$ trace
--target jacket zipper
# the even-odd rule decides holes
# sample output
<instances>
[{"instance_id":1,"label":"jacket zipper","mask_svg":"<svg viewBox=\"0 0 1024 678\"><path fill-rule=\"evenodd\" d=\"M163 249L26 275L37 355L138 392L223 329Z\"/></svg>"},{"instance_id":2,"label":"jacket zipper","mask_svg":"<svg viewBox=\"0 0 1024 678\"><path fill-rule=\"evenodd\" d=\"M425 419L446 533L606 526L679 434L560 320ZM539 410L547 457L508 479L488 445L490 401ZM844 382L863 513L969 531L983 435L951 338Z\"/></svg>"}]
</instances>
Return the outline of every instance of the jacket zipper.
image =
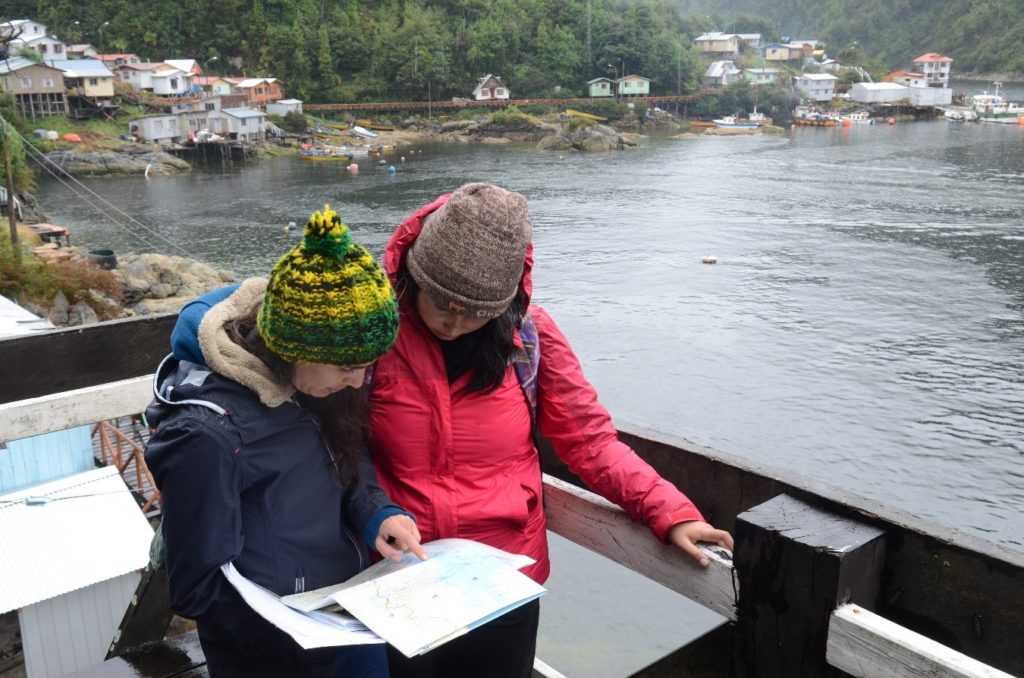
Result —
<instances>
[{"instance_id":1,"label":"jacket zipper","mask_svg":"<svg viewBox=\"0 0 1024 678\"><path fill-rule=\"evenodd\" d=\"M344 533L353 546L358 559L359 567L359 572L366 568L369 564L365 562L364 549L360 547L358 542L348 529L345 522L343 518L341 522ZM337 462L335 454L331 445L323 434L319 420L316 416L312 416L312 420L323 443L330 457L332 467L337 471Z\"/></svg>"}]
</instances>

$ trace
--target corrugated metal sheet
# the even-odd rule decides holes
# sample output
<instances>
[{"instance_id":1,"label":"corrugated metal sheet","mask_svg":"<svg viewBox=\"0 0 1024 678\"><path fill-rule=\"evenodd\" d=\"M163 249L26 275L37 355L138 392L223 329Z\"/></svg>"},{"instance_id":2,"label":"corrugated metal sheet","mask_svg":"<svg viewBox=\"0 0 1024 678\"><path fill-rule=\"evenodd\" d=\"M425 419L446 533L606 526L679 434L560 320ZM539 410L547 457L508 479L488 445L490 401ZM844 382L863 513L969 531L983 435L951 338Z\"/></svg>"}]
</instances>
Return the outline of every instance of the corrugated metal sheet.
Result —
<instances>
[{"instance_id":1,"label":"corrugated metal sheet","mask_svg":"<svg viewBox=\"0 0 1024 678\"><path fill-rule=\"evenodd\" d=\"M143 568L148 561L148 551L152 530L115 468L105 467L0 496L0 609L0 613L23 607Z\"/></svg>"},{"instance_id":2,"label":"corrugated metal sheet","mask_svg":"<svg viewBox=\"0 0 1024 678\"><path fill-rule=\"evenodd\" d=\"M19 613L21 639L27 673L34 678L50 678L87 668L102 662L141 577L136 571L21 609Z\"/></svg>"},{"instance_id":3,"label":"corrugated metal sheet","mask_svg":"<svg viewBox=\"0 0 1024 678\"><path fill-rule=\"evenodd\" d=\"M9 442L0 446L0 494L10 492L33 485L90 470L95 468L89 425Z\"/></svg>"}]
</instances>

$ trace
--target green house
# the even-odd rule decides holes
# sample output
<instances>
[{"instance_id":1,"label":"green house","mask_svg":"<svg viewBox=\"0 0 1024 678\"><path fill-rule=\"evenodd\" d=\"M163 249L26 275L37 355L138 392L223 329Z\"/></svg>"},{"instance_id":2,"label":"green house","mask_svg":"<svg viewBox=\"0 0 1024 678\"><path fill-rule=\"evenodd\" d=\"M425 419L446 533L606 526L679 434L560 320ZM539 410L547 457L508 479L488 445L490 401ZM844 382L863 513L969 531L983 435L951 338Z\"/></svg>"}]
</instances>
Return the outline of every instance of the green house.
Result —
<instances>
[{"instance_id":1,"label":"green house","mask_svg":"<svg viewBox=\"0 0 1024 678\"><path fill-rule=\"evenodd\" d=\"M650 79L642 76L634 75L629 75L617 80L617 93L621 96L645 96L649 94L650 90Z\"/></svg>"},{"instance_id":2,"label":"green house","mask_svg":"<svg viewBox=\"0 0 1024 678\"><path fill-rule=\"evenodd\" d=\"M591 97L610 97L615 95L615 81L604 77L599 77L587 82L587 95Z\"/></svg>"}]
</instances>

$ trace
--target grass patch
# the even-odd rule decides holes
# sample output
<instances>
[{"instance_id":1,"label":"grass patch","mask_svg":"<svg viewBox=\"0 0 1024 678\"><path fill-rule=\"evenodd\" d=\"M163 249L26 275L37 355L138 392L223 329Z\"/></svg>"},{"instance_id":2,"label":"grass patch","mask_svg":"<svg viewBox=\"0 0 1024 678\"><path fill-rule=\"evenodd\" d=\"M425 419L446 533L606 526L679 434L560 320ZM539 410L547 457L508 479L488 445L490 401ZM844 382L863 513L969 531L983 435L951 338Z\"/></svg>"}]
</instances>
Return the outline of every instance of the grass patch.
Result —
<instances>
[{"instance_id":1,"label":"grass patch","mask_svg":"<svg viewBox=\"0 0 1024 678\"><path fill-rule=\"evenodd\" d=\"M16 268L10 239L7 233L0 235L0 294L14 300L21 305L31 303L49 309L58 291L62 291L71 305L83 301L93 308L101 320L120 317L120 304L103 302L89 292L93 290L117 302L122 299L123 293L113 274L88 262L72 261L44 263L27 247L40 242L34 233L27 229L18 229L23 249L21 266Z\"/></svg>"}]
</instances>

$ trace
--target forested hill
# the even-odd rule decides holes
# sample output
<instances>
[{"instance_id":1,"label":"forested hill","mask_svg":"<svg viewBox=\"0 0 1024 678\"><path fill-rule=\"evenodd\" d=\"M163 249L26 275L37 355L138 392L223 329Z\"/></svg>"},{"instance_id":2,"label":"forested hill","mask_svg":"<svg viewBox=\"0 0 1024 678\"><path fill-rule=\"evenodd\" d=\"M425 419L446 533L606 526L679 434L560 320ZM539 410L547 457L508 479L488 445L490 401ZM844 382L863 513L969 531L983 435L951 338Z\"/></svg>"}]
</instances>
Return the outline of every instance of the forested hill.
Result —
<instances>
[{"instance_id":1,"label":"forested hill","mask_svg":"<svg viewBox=\"0 0 1024 678\"><path fill-rule=\"evenodd\" d=\"M1024 2L1017 0L676 0L675 5L682 14L720 15L724 20L722 30L733 30L727 18L743 15L767 18L780 34L795 38L824 39L835 53L856 43L876 61L893 68L908 66L911 59L925 52L938 52L954 58L954 70L963 73L1006 73L1024 77Z\"/></svg>"},{"instance_id":2,"label":"forested hill","mask_svg":"<svg viewBox=\"0 0 1024 678\"><path fill-rule=\"evenodd\" d=\"M272 75L283 80L287 95L310 101L345 101L468 96L479 77L490 72L501 76L517 98L581 94L589 78L635 73L650 77L652 93L680 93L694 90L704 69L692 40L703 31L761 32L767 40L784 36L825 40L832 54L855 50L846 56L889 68L909 65L908 60L924 52L937 51L955 57L955 72L1024 73L1024 11L1020 0L562 0L215 0L4 0L1 19L32 18L48 25L52 33L70 43L88 42L107 52L132 52L148 60L193 57L203 64L208 75Z\"/></svg>"}]
</instances>

